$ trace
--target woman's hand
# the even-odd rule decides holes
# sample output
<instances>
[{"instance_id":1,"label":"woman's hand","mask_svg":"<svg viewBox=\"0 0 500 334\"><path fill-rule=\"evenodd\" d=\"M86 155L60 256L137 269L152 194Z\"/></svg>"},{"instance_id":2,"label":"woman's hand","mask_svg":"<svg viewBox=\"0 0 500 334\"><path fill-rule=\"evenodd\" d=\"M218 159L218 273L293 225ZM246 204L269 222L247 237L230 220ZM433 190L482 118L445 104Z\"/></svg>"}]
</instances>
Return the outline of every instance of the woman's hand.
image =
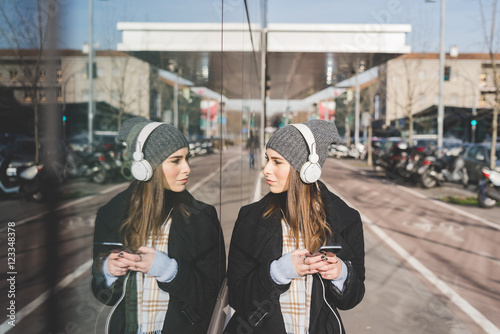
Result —
<instances>
[{"instance_id":1,"label":"woman's hand","mask_svg":"<svg viewBox=\"0 0 500 334\"><path fill-rule=\"evenodd\" d=\"M120 254L122 253L117 252L113 252L108 256L107 263L107 268L110 274L114 276L121 276L125 275L128 270L128 266L119 260L120 258Z\"/></svg>"},{"instance_id":2,"label":"woman's hand","mask_svg":"<svg viewBox=\"0 0 500 334\"><path fill-rule=\"evenodd\" d=\"M156 251L154 248L150 247L143 246L138 249L137 253L121 252L117 254L117 262L119 262L119 266L122 270L125 268L125 272L129 270L142 272L146 274L148 273L153 263ZM108 270L109 268L109 260L108 262Z\"/></svg>"},{"instance_id":3,"label":"woman's hand","mask_svg":"<svg viewBox=\"0 0 500 334\"><path fill-rule=\"evenodd\" d=\"M323 265L318 268L318 271L323 278L326 279L332 280L337 278L341 275L342 271L342 264L339 258L333 253L325 253L321 256Z\"/></svg>"},{"instance_id":4,"label":"woman's hand","mask_svg":"<svg viewBox=\"0 0 500 334\"><path fill-rule=\"evenodd\" d=\"M322 260L322 256L321 254L314 256L311 255L307 249L299 249L291 252L292 258L292 262L295 270L299 276L303 276L307 274L313 274L319 272L318 269L323 267L324 263Z\"/></svg>"}]
</instances>

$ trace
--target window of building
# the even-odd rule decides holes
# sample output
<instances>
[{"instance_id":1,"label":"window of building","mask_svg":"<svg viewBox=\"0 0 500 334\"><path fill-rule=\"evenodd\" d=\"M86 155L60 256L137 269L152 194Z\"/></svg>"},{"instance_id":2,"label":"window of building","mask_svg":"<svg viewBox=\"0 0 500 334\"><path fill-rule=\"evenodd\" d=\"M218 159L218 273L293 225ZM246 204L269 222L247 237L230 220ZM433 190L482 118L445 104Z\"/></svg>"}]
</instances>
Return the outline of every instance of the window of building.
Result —
<instances>
[{"instance_id":1,"label":"window of building","mask_svg":"<svg viewBox=\"0 0 500 334\"><path fill-rule=\"evenodd\" d=\"M12 82L16 82L18 79L18 74L17 70L10 70L10 79Z\"/></svg>"},{"instance_id":2,"label":"window of building","mask_svg":"<svg viewBox=\"0 0 500 334\"><path fill-rule=\"evenodd\" d=\"M62 70L57 70L56 74L56 78L57 82L60 82L58 83L62 82Z\"/></svg>"},{"instance_id":3,"label":"window of building","mask_svg":"<svg viewBox=\"0 0 500 334\"><path fill-rule=\"evenodd\" d=\"M59 103L63 102L62 93L62 89L60 86L57 91L56 99Z\"/></svg>"},{"instance_id":4,"label":"window of building","mask_svg":"<svg viewBox=\"0 0 500 334\"><path fill-rule=\"evenodd\" d=\"M483 74L480 74L480 83L482 86L486 86L487 84L487 75L485 73L481 73Z\"/></svg>"},{"instance_id":5,"label":"window of building","mask_svg":"<svg viewBox=\"0 0 500 334\"><path fill-rule=\"evenodd\" d=\"M41 71L40 69L39 76L39 80L40 82L44 82L46 78L46 71L42 69Z\"/></svg>"},{"instance_id":6,"label":"window of building","mask_svg":"<svg viewBox=\"0 0 500 334\"><path fill-rule=\"evenodd\" d=\"M40 92L39 95L39 102L42 103L46 102L47 98L46 100L46 93L44 92Z\"/></svg>"},{"instance_id":7,"label":"window of building","mask_svg":"<svg viewBox=\"0 0 500 334\"><path fill-rule=\"evenodd\" d=\"M487 103L486 104L486 99L484 94L481 94L480 97L479 106L481 107L485 107Z\"/></svg>"},{"instance_id":8,"label":"window of building","mask_svg":"<svg viewBox=\"0 0 500 334\"><path fill-rule=\"evenodd\" d=\"M30 92L26 91L25 90L25 95L24 99L26 103L31 103L32 101L32 96Z\"/></svg>"}]
</instances>

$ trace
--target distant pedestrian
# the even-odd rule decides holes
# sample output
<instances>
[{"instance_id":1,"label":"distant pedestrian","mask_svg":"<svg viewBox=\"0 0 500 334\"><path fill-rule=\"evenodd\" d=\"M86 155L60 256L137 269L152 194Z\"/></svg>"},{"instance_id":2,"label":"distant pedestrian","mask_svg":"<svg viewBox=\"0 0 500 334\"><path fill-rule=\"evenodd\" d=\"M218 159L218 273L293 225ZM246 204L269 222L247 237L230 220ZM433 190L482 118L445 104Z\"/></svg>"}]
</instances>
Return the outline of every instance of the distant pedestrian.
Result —
<instances>
[{"instance_id":1,"label":"distant pedestrian","mask_svg":"<svg viewBox=\"0 0 500 334\"><path fill-rule=\"evenodd\" d=\"M335 125L327 121L313 120L297 125L289 125L277 131L268 141L266 153L268 161L263 171L271 192L258 202L242 207L234 228L229 253L228 272L229 304L235 311L224 333L295 333L324 334L345 333L338 310L352 309L362 300L365 290L364 243L362 223L358 212L350 207L318 180L327 155L328 145L341 141ZM323 245L337 245L343 247L338 254L316 252Z\"/></svg>"},{"instance_id":2,"label":"distant pedestrian","mask_svg":"<svg viewBox=\"0 0 500 334\"><path fill-rule=\"evenodd\" d=\"M190 172L188 142L178 129L168 124L153 122L140 117L124 121L117 139L127 143L134 160L131 169L135 181L125 190L99 209L95 224L92 275L92 291L103 304L116 305L112 312L107 333L206 333L219 290L225 275L225 250L221 227L214 207L198 201L187 192L186 187ZM102 242L114 242L123 243L125 247L111 251Z\"/></svg>"},{"instance_id":3,"label":"distant pedestrian","mask_svg":"<svg viewBox=\"0 0 500 334\"><path fill-rule=\"evenodd\" d=\"M259 144L258 139L258 137L254 135L253 130L251 130L250 133L247 143L247 148L249 151L249 165L250 169L254 169L255 159L255 153L258 149Z\"/></svg>"}]
</instances>

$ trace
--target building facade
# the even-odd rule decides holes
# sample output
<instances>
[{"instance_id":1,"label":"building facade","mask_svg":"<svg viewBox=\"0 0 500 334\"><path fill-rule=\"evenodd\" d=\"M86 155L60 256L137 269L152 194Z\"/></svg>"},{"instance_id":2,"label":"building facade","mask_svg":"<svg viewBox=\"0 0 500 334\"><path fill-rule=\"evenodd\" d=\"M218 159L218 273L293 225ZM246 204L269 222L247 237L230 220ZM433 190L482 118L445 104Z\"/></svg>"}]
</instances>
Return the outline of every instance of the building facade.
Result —
<instances>
[{"instance_id":1,"label":"building facade","mask_svg":"<svg viewBox=\"0 0 500 334\"><path fill-rule=\"evenodd\" d=\"M425 54L411 53L388 61L381 69L381 75L386 76L386 85L385 96L386 102L385 121L387 125L396 123L400 120L407 118L410 113L415 114L434 106L438 106L439 92L439 54ZM492 66L488 54L464 54L453 57L446 55L443 100L445 106L473 109L484 108L489 109L493 107L495 90ZM496 60L500 60L499 54Z\"/></svg>"},{"instance_id":2,"label":"building facade","mask_svg":"<svg viewBox=\"0 0 500 334\"><path fill-rule=\"evenodd\" d=\"M146 117L150 115L151 91L150 85L152 68L150 64L121 52L113 51L97 51L95 56L93 98L94 102L102 102L123 113ZM77 103L88 102L89 98L88 63L88 56L78 51L66 51L61 58L61 69L62 73L61 86L62 102L67 103Z\"/></svg>"}]
</instances>

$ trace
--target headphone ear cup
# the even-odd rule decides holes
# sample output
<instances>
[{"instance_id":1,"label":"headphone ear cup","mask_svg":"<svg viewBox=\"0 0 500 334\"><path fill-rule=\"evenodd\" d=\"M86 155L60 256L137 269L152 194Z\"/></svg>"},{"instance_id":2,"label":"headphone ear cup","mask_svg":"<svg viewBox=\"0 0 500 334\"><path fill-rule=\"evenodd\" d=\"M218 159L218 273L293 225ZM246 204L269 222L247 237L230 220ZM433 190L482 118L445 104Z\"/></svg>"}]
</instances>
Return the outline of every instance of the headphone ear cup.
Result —
<instances>
[{"instance_id":1,"label":"headphone ear cup","mask_svg":"<svg viewBox=\"0 0 500 334\"><path fill-rule=\"evenodd\" d=\"M320 165L316 163L312 163L308 161L302 167L300 173L300 177L303 182L307 184L313 183L319 180L319 179L321 175L321 169Z\"/></svg>"},{"instance_id":2,"label":"headphone ear cup","mask_svg":"<svg viewBox=\"0 0 500 334\"><path fill-rule=\"evenodd\" d=\"M151 179L153 172L151 166L147 160L143 160L139 161L134 161L132 164L131 168L131 172L134 178L140 181L147 181Z\"/></svg>"}]
</instances>

